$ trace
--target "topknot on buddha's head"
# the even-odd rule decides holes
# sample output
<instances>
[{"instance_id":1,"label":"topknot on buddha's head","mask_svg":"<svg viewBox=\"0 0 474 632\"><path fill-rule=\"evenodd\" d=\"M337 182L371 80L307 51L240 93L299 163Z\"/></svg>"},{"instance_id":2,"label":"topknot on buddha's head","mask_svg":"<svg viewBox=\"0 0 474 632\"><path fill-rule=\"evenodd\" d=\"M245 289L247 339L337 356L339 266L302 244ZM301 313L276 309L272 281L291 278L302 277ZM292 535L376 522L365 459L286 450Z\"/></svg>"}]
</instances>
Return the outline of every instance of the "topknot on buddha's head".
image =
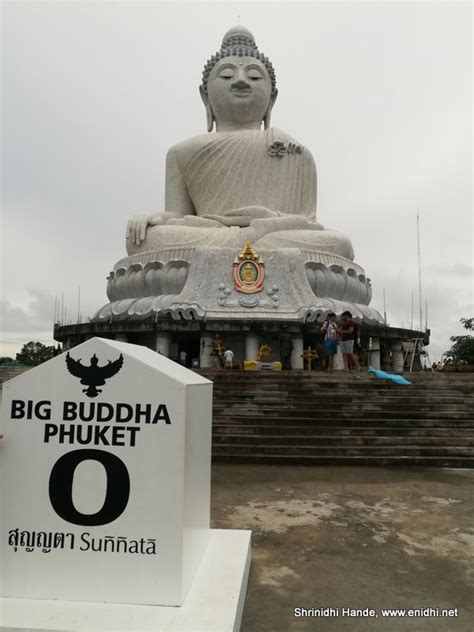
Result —
<instances>
[{"instance_id":1,"label":"topknot on buddha's head","mask_svg":"<svg viewBox=\"0 0 474 632\"><path fill-rule=\"evenodd\" d=\"M252 34L248 29L240 25L230 28L224 36L222 42L221 48L227 48L235 46L247 46L256 48L255 40Z\"/></svg>"},{"instance_id":2,"label":"topknot on buddha's head","mask_svg":"<svg viewBox=\"0 0 474 632\"><path fill-rule=\"evenodd\" d=\"M226 57L236 56L243 57L241 56L253 57L261 62L266 68L269 74L271 82L272 94L276 94L276 79L273 67L269 59L264 54L259 52L252 33L246 28L239 25L228 30L224 36L220 50L207 61L203 71L202 88L205 93L207 93L207 85L210 73L216 64L222 59Z\"/></svg>"}]
</instances>

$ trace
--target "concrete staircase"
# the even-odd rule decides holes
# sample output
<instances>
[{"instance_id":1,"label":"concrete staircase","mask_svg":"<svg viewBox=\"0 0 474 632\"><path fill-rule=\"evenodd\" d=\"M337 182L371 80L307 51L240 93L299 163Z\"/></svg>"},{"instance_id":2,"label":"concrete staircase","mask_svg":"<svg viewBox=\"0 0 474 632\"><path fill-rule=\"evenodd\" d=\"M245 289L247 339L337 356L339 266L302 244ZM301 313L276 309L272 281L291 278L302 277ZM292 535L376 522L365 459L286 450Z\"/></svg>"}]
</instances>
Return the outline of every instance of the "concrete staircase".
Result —
<instances>
[{"instance_id":1,"label":"concrete staircase","mask_svg":"<svg viewBox=\"0 0 474 632\"><path fill-rule=\"evenodd\" d=\"M213 456L215 461L336 465L412 465L446 467L474 467L474 374L448 374L418 373L407 376L413 383L408 387L371 377L366 373L336 373L331 375L304 371L272 372L200 371L214 381Z\"/></svg>"},{"instance_id":2,"label":"concrete staircase","mask_svg":"<svg viewBox=\"0 0 474 632\"><path fill-rule=\"evenodd\" d=\"M330 465L412 465L442 467L474 467L474 373L415 373L407 376L413 383L409 386L400 386L387 381L369 377L367 373L335 373L331 375L304 371L269 372L215 371L199 370L201 374L214 381L213 440L213 457L214 461ZM30 367L0 367L0 383L24 372Z\"/></svg>"}]
</instances>

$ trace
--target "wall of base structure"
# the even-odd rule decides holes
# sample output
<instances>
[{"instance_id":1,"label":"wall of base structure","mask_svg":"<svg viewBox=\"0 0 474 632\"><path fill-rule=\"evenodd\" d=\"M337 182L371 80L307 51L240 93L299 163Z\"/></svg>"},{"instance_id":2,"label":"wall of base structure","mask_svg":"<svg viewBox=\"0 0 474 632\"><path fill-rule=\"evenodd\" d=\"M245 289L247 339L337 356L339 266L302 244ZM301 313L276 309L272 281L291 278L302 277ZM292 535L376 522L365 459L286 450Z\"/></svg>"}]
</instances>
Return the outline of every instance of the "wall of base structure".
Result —
<instances>
[{"instance_id":1,"label":"wall of base structure","mask_svg":"<svg viewBox=\"0 0 474 632\"><path fill-rule=\"evenodd\" d=\"M267 361L280 361L285 369L303 369L302 351L309 346L318 353L312 368L324 368L323 338L320 329L321 323L289 323L274 321L240 322L225 320L213 321L174 320L170 319L112 322L93 322L64 326L55 326L54 337L67 350L95 336L142 345L193 368L209 368L215 366L214 342L217 334L221 339L223 346L232 349L236 368L240 367L244 360L255 360L257 351L263 343L272 348ZM398 373L403 371L406 343L417 338L422 339L424 347L428 345L430 333L385 326L360 324L359 328L357 352L363 364ZM418 357L413 368L420 368Z\"/></svg>"}]
</instances>

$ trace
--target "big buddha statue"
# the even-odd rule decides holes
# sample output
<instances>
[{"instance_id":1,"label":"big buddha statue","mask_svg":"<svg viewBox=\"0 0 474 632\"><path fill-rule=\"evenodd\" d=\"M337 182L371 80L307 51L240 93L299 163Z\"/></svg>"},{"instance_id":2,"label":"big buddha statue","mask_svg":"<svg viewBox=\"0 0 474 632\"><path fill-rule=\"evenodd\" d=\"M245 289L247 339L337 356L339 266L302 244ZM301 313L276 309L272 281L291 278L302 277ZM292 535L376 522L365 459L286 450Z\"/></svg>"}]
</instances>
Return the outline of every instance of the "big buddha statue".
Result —
<instances>
[{"instance_id":1,"label":"big buddha statue","mask_svg":"<svg viewBox=\"0 0 474 632\"><path fill-rule=\"evenodd\" d=\"M167 155L165 213L135 215L129 223L127 234L127 251L129 255L170 247L203 246L242 247L248 239L256 249L293 247L333 253L352 260L354 255L350 240L340 233L326 229L316 221L317 176L313 155L304 145L281 130L270 126L271 113L278 95L274 70L268 58L258 50L253 36L246 28L239 26L229 30L224 37L220 51L211 57L204 69L200 93L206 109L208 133L193 137L170 148Z\"/></svg>"},{"instance_id":2,"label":"big buddha statue","mask_svg":"<svg viewBox=\"0 0 474 632\"><path fill-rule=\"evenodd\" d=\"M165 206L161 212L134 215L128 223L126 238L127 256L116 264L109 278L108 295L110 302L97 312L94 321L159 318L215 320L270 320L302 323L323 318L328 311L339 313L349 309L359 321L380 322L380 315L368 306L371 296L370 283L361 267L355 263L352 243L343 233L327 229L316 219L317 178L314 159L309 149L286 132L271 126L271 116L278 94L274 69L268 58L260 52L250 31L239 25L225 33L220 50L205 64L200 91L207 118L207 132L178 143L169 149L166 162ZM233 266L244 260L251 261L242 271L244 277L240 286ZM254 287L248 280L255 277Z\"/></svg>"}]
</instances>

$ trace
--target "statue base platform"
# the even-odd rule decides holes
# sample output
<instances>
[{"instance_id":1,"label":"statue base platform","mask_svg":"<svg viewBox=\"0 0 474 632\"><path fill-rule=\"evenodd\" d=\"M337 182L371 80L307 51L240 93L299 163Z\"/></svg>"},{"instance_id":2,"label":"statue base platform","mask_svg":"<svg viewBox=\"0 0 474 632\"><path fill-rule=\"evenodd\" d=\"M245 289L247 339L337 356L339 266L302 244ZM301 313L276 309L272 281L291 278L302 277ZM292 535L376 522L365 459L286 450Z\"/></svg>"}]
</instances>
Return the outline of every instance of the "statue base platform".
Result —
<instances>
[{"instance_id":1,"label":"statue base platform","mask_svg":"<svg viewBox=\"0 0 474 632\"><path fill-rule=\"evenodd\" d=\"M384 322L378 311L368 306L371 298L370 280L366 278L364 270L354 262L334 254L319 252L306 252L296 248L286 248L255 253L251 250L247 260L240 251L229 248L195 247L143 253L124 258L116 264L108 279L107 294L110 302L97 311L91 321L98 322L113 322L168 318L175 320L213 321L230 320L256 320L301 323L319 321L333 310L337 315L348 309L359 323L375 324ZM239 264L247 264L247 271L240 271ZM252 291L252 274L254 265L255 287Z\"/></svg>"},{"instance_id":2,"label":"statue base platform","mask_svg":"<svg viewBox=\"0 0 474 632\"><path fill-rule=\"evenodd\" d=\"M250 565L250 530L210 530L208 548L182 607L144 606L121 604L70 602L0 598L1 623L3 632L23 629L29 632L62 631L104 632L113 630L166 632L183 631L233 632L239 630L244 604Z\"/></svg>"},{"instance_id":3,"label":"statue base platform","mask_svg":"<svg viewBox=\"0 0 474 632\"><path fill-rule=\"evenodd\" d=\"M216 339L234 352L234 366L242 368L245 360L256 361L262 343L272 349L267 361L280 363L284 369L304 369L304 350L310 347L318 352L320 368L325 364L323 336L319 328L329 312L334 312L338 317L347 309L358 324L358 345L360 352L374 367L399 372L403 362L402 342L423 337L425 346L429 343L429 332L420 332L387 326L379 312L370 307L371 287L363 269L354 262L334 254L286 248L255 253L248 242L243 251L230 248L198 247L164 250L133 255L120 260L115 266L108 279L107 293L109 300L87 323L55 324L54 337L66 350L94 336L114 339L146 346L190 368L218 368L219 360L215 352Z\"/></svg>"}]
</instances>

